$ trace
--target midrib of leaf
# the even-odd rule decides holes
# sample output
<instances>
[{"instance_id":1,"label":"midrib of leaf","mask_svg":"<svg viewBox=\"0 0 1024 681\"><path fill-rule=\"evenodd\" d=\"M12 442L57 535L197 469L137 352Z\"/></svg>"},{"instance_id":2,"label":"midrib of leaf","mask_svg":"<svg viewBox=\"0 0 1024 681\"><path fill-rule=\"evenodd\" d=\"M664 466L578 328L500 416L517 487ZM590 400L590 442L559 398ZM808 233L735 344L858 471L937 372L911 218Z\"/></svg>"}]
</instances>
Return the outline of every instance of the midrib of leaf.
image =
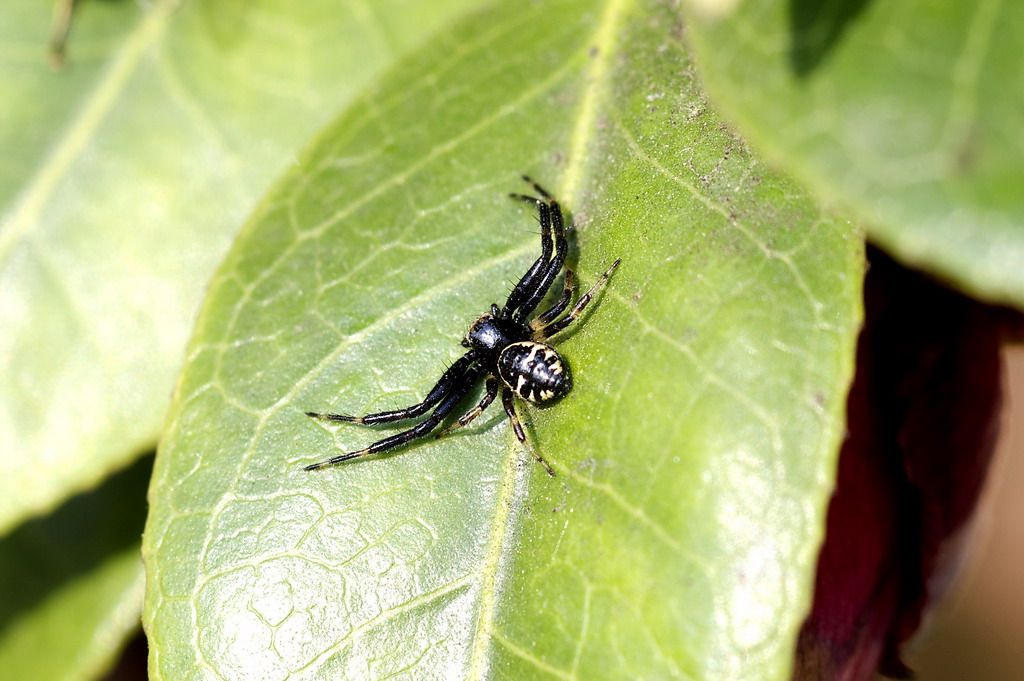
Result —
<instances>
[{"instance_id":1,"label":"midrib of leaf","mask_svg":"<svg viewBox=\"0 0 1024 681\"><path fill-rule=\"evenodd\" d=\"M473 638L468 679L482 679L486 677L489 665L488 651L494 636L493 622L504 569L509 561L503 559L511 548L506 539L512 534L517 511L522 505L529 468L518 465L520 448L516 444L511 429L507 430L506 437L509 444L500 496L497 501L487 552L481 573L480 609ZM590 72L582 92L571 134L568 162L558 193L572 204L580 198L580 190L584 177L587 152L595 131L598 105L605 91L610 72L609 65L617 27L628 6L629 0L610 0L604 7L591 41L586 43L597 50L595 57L589 62Z\"/></svg>"},{"instance_id":2,"label":"midrib of leaf","mask_svg":"<svg viewBox=\"0 0 1024 681\"><path fill-rule=\"evenodd\" d=\"M159 0L145 15L112 61L91 95L60 137L49 156L43 163L27 186L0 230L0 262L4 262L15 244L28 234L31 228L39 224L38 217L43 207L60 181L72 166L113 106L146 51L161 35L178 0Z\"/></svg>"},{"instance_id":3,"label":"midrib of leaf","mask_svg":"<svg viewBox=\"0 0 1024 681\"><path fill-rule=\"evenodd\" d=\"M627 0L610 0L604 9L597 27L592 44L597 49L597 53L591 63L591 74L584 88L572 133L568 164L561 188L561 195L569 199L578 199L578 194L583 178L583 170L587 147L592 139L595 127L599 97L604 93L608 78L611 49L614 43L615 29L627 7Z\"/></svg>"}]
</instances>

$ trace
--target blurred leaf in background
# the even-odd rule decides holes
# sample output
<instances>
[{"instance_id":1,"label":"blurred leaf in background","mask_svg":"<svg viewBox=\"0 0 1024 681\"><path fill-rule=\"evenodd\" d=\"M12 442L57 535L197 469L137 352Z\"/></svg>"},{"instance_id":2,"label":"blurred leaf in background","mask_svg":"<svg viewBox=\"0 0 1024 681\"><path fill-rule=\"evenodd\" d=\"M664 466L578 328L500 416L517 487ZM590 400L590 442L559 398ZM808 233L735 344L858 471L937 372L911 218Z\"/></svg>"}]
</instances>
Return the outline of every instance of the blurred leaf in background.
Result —
<instances>
[{"instance_id":1,"label":"blurred leaf in background","mask_svg":"<svg viewBox=\"0 0 1024 681\"><path fill-rule=\"evenodd\" d=\"M866 226L870 238L903 262L929 270L979 299L1024 307L1024 117L1024 71L1020 67L1020 46L1024 40L1024 3L993 0L963 3L926 0L893 3L874 0L747 0L721 17L700 10L707 2L686 2L689 35L712 101L740 128L750 142L820 195L847 205Z\"/></svg>"},{"instance_id":2,"label":"blurred leaf in background","mask_svg":"<svg viewBox=\"0 0 1024 681\"><path fill-rule=\"evenodd\" d=\"M1024 306L1024 144L1024 78L1019 67L1024 8L1012 2L946 3L918 0L906 3L848 0L770 2L753 0L742 3L687 2L690 39L713 102L742 130L752 144L821 195L851 209L865 225L869 238L900 260L985 301ZM918 628L923 613L943 594L970 544L965 540L996 441L1003 371L999 346L1013 336L1013 314L969 299L917 274L902 270L877 251L857 376L850 403L850 422L818 575L814 609L801 637L799 678L869 679L879 664L893 674L901 672L900 647Z\"/></svg>"}]
</instances>

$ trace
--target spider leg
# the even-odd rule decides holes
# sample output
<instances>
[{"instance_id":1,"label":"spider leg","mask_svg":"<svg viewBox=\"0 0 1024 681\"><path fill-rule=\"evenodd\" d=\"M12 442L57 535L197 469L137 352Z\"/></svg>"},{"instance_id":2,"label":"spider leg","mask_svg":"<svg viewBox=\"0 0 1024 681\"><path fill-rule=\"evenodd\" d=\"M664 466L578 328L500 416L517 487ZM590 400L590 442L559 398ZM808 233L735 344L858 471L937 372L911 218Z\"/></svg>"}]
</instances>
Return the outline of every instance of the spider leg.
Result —
<instances>
[{"instance_id":1,"label":"spider leg","mask_svg":"<svg viewBox=\"0 0 1024 681\"><path fill-rule=\"evenodd\" d=\"M549 338L561 331L574 321L582 312L587 305L606 283L621 262L621 258L617 258L586 293L579 299L569 314L563 318L540 329L537 335L541 340Z\"/></svg>"},{"instance_id":2,"label":"spider leg","mask_svg":"<svg viewBox=\"0 0 1024 681\"><path fill-rule=\"evenodd\" d=\"M374 413L363 416L355 416L333 413L305 412L307 416L319 420L335 422L347 422L367 425L408 419L422 415L439 402L456 386L476 357L473 352L468 352L449 367L431 390L423 401L409 407L395 410Z\"/></svg>"},{"instance_id":3,"label":"spider leg","mask_svg":"<svg viewBox=\"0 0 1024 681\"><path fill-rule=\"evenodd\" d=\"M511 198L540 206L541 205L547 205L546 201L540 198L530 195L519 193L510 193L507 195Z\"/></svg>"},{"instance_id":4,"label":"spider leg","mask_svg":"<svg viewBox=\"0 0 1024 681\"><path fill-rule=\"evenodd\" d=\"M427 435L435 428L466 394L481 374L480 370L465 372L461 380L447 396L443 398L431 416L414 427L378 441L365 448L333 457L326 460L305 466L303 470L310 471L315 470L353 459L380 453L390 450Z\"/></svg>"},{"instance_id":5,"label":"spider leg","mask_svg":"<svg viewBox=\"0 0 1024 681\"><path fill-rule=\"evenodd\" d=\"M456 421L437 433L436 437L440 438L454 431L467 425L489 407L497 395L499 387L499 379L493 376L489 376L486 382L486 390L484 395L476 406L464 414Z\"/></svg>"},{"instance_id":6,"label":"spider leg","mask_svg":"<svg viewBox=\"0 0 1024 681\"><path fill-rule=\"evenodd\" d=\"M529 176L524 174L520 176L524 181L528 183L543 197L550 202L555 200L554 199L550 192L545 189Z\"/></svg>"},{"instance_id":7,"label":"spider leg","mask_svg":"<svg viewBox=\"0 0 1024 681\"><path fill-rule=\"evenodd\" d=\"M514 193L510 194L510 197L538 204L546 202L551 202L555 200L551 193L539 184L529 176L524 174L520 178L529 184L544 198L542 199L529 195Z\"/></svg>"},{"instance_id":8,"label":"spider leg","mask_svg":"<svg viewBox=\"0 0 1024 681\"><path fill-rule=\"evenodd\" d=\"M510 293L503 310L503 315L508 316L512 314L530 294L537 278L545 269L552 252L551 226L550 207L545 203L534 197L516 194L510 194L511 197L532 202L537 205L541 230L541 254L522 277Z\"/></svg>"},{"instance_id":9,"label":"spider leg","mask_svg":"<svg viewBox=\"0 0 1024 681\"><path fill-rule=\"evenodd\" d=\"M513 318L516 322L521 323L531 314L546 294L555 278L562 268L568 249L565 227L561 210L557 201L551 199L549 203L551 223L555 241L555 254L548 262L547 267L539 277L524 301L515 311Z\"/></svg>"},{"instance_id":10,"label":"spider leg","mask_svg":"<svg viewBox=\"0 0 1024 681\"><path fill-rule=\"evenodd\" d=\"M570 269L566 269L565 274L564 287L562 296L553 306L531 322L530 327L535 330L539 329L548 324L561 315L571 301L573 295L575 291L575 279L574 272Z\"/></svg>"},{"instance_id":11,"label":"spider leg","mask_svg":"<svg viewBox=\"0 0 1024 681\"><path fill-rule=\"evenodd\" d=\"M550 260L552 251L551 226L555 225L556 239L561 229L564 235L563 218L558 204L551 193L524 173L521 178L531 185L542 198L524 194L511 193L509 197L535 204L538 208L541 227L542 253L520 280L509 296L502 314L507 317L512 316L525 300L534 300L538 285L543 287L543 291L533 304L535 308L550 286L553 275L544 284L543 279L551 265ZM529 313L516 316L520 323Z\"/></svg>"},{"instance_id":12,"label":"spider leg","mask_svg":"<svg viewBox=\"0 0 1024 681\"><path fill-rule=\"evenodd\" d=\"M520 442L526 444L527 440L525 433L515 409L514 394L509 388L505 387L502 391L502 403L516 436ZM542 457L528 445L527 446L531 453L544 468L550 477L555 477L555 473L546 460Z\"/></svg>"}]
</instances>

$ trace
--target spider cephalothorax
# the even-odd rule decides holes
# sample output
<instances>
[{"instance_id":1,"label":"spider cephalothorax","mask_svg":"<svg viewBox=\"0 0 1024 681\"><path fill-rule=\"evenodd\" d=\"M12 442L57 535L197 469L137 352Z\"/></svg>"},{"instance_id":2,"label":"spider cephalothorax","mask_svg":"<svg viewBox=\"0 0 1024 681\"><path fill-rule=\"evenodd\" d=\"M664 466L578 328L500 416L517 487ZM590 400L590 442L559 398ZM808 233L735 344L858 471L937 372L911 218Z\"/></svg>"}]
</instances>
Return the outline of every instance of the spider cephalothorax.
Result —
<instances>
[{"instance_id":1,"label":"spider cephalothorax","mask_svg":"<svg viewBox=\"0 0 1024 681\"><path fill-rule=\"evenodd\" d=\"M503 317L495 306L496 313L486 314L477 319L467 333L462 345L473 349L478 353L481 362L496 365L498 377L521 398L534 402L541 402L564 396L571 387L571 378L557 351L550 346L530 339L536 335L529 328Z\"/></svg>"},{"instance_id":2,"label":"spider cephalothorax","mask_svg":"<svg viewBox=\"0 0 1024 681\"><path fill-rule=\"evenodd\" d=\"M514 198L535 204L538 208L541 231L541 254L513 288L503 308L492 304L490 312L479 317L468 330L461 344L469 350L447 370L421 403L405 408L358 417L342 414L306 412L308 416L321 420L373 424L415 418L433 410L430 416L412 428L376 442L363 449L347 453L307 466L305 470L313 470L359 457L384 452L426 435L436 428L481 378L486 378L485 393L477 405L461 416L443 432L466 425L490 406L501 387L503 405L518 439L525 443L525 434L515 410L514 396L536 403L557 399L567 394L572 387L572 379L567 366L554 348L544 342L565 328L576 319L621 262L618 258L564 316L576 290L573 272L566 268L562 295L548 310L528 321L563 268L567 249L564 221L558 202L542 186L523 176L542 197L510 194ZM552 469L538 456L551 475Z\"/></svg>"}]
</instances>

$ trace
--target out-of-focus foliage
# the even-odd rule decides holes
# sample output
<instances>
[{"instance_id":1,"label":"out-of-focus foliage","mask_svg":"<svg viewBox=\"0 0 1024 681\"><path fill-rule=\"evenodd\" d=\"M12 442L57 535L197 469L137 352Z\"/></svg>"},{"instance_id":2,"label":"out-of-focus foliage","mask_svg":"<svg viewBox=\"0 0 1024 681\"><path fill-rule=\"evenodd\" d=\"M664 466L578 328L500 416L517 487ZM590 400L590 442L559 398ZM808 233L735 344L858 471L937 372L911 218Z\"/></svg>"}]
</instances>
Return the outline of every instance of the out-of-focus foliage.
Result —
<instances>
[{"instance_id":1,"label":"out-of-focus foliage","mask_svg":"<svg viewBox=\"0 0 1024 681\"><path fill-rule=\"evenodd\" d=\"M1024 39L1024 3L993 0L974 2L851 0L746 0L724 16L709 16L698 3L687 2L688 35L696 51L699 69L715 104L739 127L751 143L820 194L848 206L864 223L871 239L903 261L927 269L979 298L1024 308L1024 136L1024 69L1020 69L1020 47Z\"/></svg>"}]
</instances>

